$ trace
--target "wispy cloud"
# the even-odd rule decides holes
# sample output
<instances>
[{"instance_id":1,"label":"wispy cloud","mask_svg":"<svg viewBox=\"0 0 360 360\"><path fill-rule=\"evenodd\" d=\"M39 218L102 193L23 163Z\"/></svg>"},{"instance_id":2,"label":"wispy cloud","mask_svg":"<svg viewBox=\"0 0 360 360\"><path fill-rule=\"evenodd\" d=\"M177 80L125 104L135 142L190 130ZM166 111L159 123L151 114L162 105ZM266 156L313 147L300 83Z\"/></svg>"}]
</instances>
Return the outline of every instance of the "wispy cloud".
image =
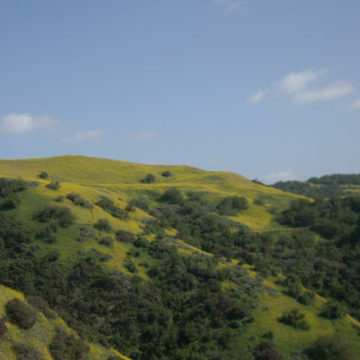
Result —
<instances>
[{"instance_id":1,"label":"wispy cloud","mask_svg":"<svg viewBox=\"0 0 360 360\"><path fill-rule=\"evenodd\" d=\"M211 158L207 163L212 166L220 164L222 162L221 158L217 157L213 157L215 158Z\"/></svg>"},{"instance_id":2,"label":"wispy cloud","mask_svg":"<svg viewBox=\"0 0 360 360\"><path fill-rule=\"evenodd\" d=\"M355 88L350 84L346 82L336 82L338 83L331 84L321 88L312 90L307 90L296 94L293 98L295 102L304 104L305 103L309 103L323 101L327 101L331 100L351 94L355 91Z\"/></svg>"},{"instance_id":3,"label":"wispy cloud","mask_svg":"<svg viewBox=\"0 0 360 360\"><path fill-rule=\"evenodd\" d=\"M0 124L0 132L2 133L15 135L29 133L34 131L40 129L54 130L55 120L53 117L45 115L41 116L34 116L28 113L19 114L13 113L2 117Z\"/></svg>"},{"instance_id":4,"label":"wispy cloud","mask_svg":"<svg viewBox=\"0 0 360 360\"><path fill-rule=\"evenodd\" d=\"M325 70L317 71L311 70L307 70L302 72L293 72L285 76L280 82L279 87L281 91L287 94L293 94L303 90L311 83L319 79L319 77L325 73Z\"/></svg>"},{"instance_id":5,"label":"wispy cloud","mask_svg":"<svg viewBox=\"0 0 360 360\"><path fill-rule=\"evenodd\" d=\"M149 141L155 139L159 137L159 132L155 130L144 130L135 135L135 140L144 142L145 141Z\"/></svg>"},{"instance_id":6,"label":"wispy cloud","mask_svg":"<svg viewBox=\"0 0 360 360\"><path fill-rule=\"evenodd\" d=\"M357 99L349 106L348 110L351 111L360 111L360 98Z\"/></svg>"},{"instance_id":7,"label":"wispy cloud","mask_svg":"<svg viewBox=\"0 0 360 360\"><path fill-rule=\"evenodd\" d=\"M227 12L231 12L235 11L239 9L243 6L247 4L249 2L242 0L213 0L213 4L220 6L222 6L225 10Z\"/></svg>"},{"instance_id":8,"label":"wispy cloud","mask_svg":"<svg viewBox=\"0 0 360 360\"><path fill-rule=\"evenodd\" d=\"M299 72L292 72L288 74L270 88L270 90L261 90L246 99L247 104L252 105L257 104L273 94L274 95L284 95L289 98L292 102L299 104L304 104L318 102L328 101L349 95L355 92L355 88L351 83L344 81L339 81L326 84L322 86L317 85L317 83L322 76L328 71L324 70L310 70L312 69ZM349 109L356 110L360 105L354 102Z\"/></svg>"},{"instance_id":9,"label":"wispy cloud","mask_svg":"<svg viewBox=\"0 0 360 360\"><path fill-rule=\"evenodd\" d=\"M265 184L273 184L279 181L285 181L296 180L297 176L296 175L293 171L289 170L285 170L283 171L282 171L275 173L268 174L263 177L262 180Z\"/></svg>"},{"instance_id":10,"label":"wispy cloud","mask_svg":"<svg viewBox=\"0 0 360 360\"><path fill-rule=\"evenodd\" d=\"M81 143L91 141L97 140L105 135L104 131L99 129L91 129L93 130L88 130L83 132L79 132L74 135L74 136L63 139L66 141L77 143Z\"/></svg>"},{"instance_id":11,"label":"wispy cloud","mask_svg":"<svg viewBox=\"0 0 360 360\"><path fill-rule=\"evenodd\" d=\"M268 92L268 90L260 90L258 91L246 99L246 103L251 105L255 105L263 101L265 98Z\"/></svg>"}]
</instances>

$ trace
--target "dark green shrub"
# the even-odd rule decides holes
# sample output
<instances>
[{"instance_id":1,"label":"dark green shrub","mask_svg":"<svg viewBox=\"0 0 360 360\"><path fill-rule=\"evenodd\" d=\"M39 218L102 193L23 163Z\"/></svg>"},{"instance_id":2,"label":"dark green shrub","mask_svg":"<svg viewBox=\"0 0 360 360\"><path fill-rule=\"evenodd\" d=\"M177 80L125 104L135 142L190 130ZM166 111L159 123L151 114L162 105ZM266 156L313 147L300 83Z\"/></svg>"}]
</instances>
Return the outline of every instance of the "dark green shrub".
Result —
<instances>
[{"instance_id":1,"label":"dark green shrub","mask_svg":"<svg viewBox=\"0 0 360 360\"><path fill-rule=\"evenodd\" d=\"M95 228L100 231L111 232L112 230L111 226L108 220L106 219L98 219L98 220L94 225Z\"/></svg>"},{"instance_id":2,"label":"dark green shrub","mask_svg":"<svg viewBox=\"0 0 360 360\"><path fill-rule=\"evenodd\" d=\"M67 198L68 199L73 202L74 206L75 205L81 206L85 208L92 209L93 207L93 206L89 201L84 199L81 195L75 192L72 192L66 196Z\"/></svg>"},{"instance_id":3,"label":"dark green shrub","mask_svg":"<svg viewBox=\"0 0 360 360\"><path fill-rule=\"evenodd\" d=\"M132 260L128 259L126 259L125 262L125 266L128 271L132 273L137 273L137 268L135 264Z\"/></svg>"},{"instance_id":4,"label":"dark green shrub","mask_svg":"<svg viewBox=\"0 0 360 360\"><path fill-rule=\"evenodd\" d=\"M38 176L39 178L44 179L48 179L48 173L46 171L42 171Z\"/></svg>"},{"instance_id":5,"label":"dark green shrub","mask_svg":"<svg viewBox=\"0 0 360 360\"><path fill-rule=\"evenodd\" d=\"M338 319L344 317L347 313L347 308L339 302L329 300L324 306L322 311L319 316L321 316L328 319Z\"/></svg>"},{"instance_id":6,"label":"dark green shrub","mask_svg":"<svg viewBox=\"0 0 360 360\"><path fill-rule=\"evenodd\" d=\"M315 295L315 293L310 291L305 291L304 293L303 291L297 299L300 303L306 305L310 305L314 303Z\"/></svg>"},{"instance_id":7,"label":"dark green shrub","mask_svg":"<svg viewBox=\"0 0 360 360\"><path fill-rule=\"evenodd\" d=\"M23 329L28 329L32 327L35 323L37 319L37 314L35 310L31 307L19 299L16 298L11 300L7 303L5 307L7 316L10 322L14 324Z\"/></svg>"},{"instance_id":8,"label":"dark green shrub","mask_svg":"<svg viewBox=\"0 0 360 360\"><path fill-rule=\"evenodd\" d=\"M4 199L0 204L0 210L7 211L12 210L17 208L20 202L20 200L15 194L11 194L11 195Z\"/></svg>"},{"instance_id":9,"label":"dark green shrub","mask_svg":"<svg viewBox=\"0 0 360 360\"><path fill-rule=\"evenodd\" d=\"M174 187L173 188L167 189L164 193L160 198L160 201L165 202L172 204L182 204L184 200L183 196L181 192L181 191Z\"/></svg>"},{"instance_id":10,"label":"dark green shrub","mask_svg":"<svg viewBox=\"0 0 360 360\"><path fill-rule=\"evenodd\" d=\"M14 193L26 190L28 187L28 185L24 180L18 179L0 178L0 197L6 197Z\"/></svg>"},{"instance_id":11,"label":"dark green shrub","mask_svg":"<svg viewBox=\"0 0 360 360\"><path fill-rule=\"evenodd\" d=\"M59 181L51 181L50 183L45 186L48 188L54 190L58 190L60 189L60 185Z\"/></svg>"},{"instance_id":12,"label":"dark green shrub","mask_svg":"<svg viewBox=\"0 0 360 360\"><path fill-rule=\"evenodd\" d=\"M148 183L146 184L154 183L156 179L154 175L152 174L147 174L144 178L139 181L142 183Z\"/></svg>"},{"instance_id":13,"label":"dark green shrub","mask_svg":"<svg viewBox=\"0 0 360 360\"><path fill-rule=\"evenodd\" d=\"M161 175L161 176L166 177L171 177L172 175L172 173L171 172L167 170L167 171L162 172Z\"/></svg>"},{"instance_id":14,"label":"dark green shrub","mask_svg":"<svg viewBox=\"0 0 360 360\"><path fill-rule=\"evenodd\" d=\"M12 346L13 350L16 355L17 360L40 360L43 358L42 357L38 350L26 343L16 343Z\"/></svg>"},{"instance_id":15,"label":"dark green shrub","mask_svg":"<svg viewBox=\"0 0 360 360\"><path fill-rule=\"evenodd\" d=\"M118 230L116 233L116 240L120 242L129 243L134 242L135 240L135 236L134 234L127 231L122 230Z\"/></svg>"},{"instance_id":16,"label":"dark green shrub","mask_svg":"<svg viewBox=\"0 0 360 360\"><path fill-rule=\"evenodd\" d=\"M223 215L236 215L239 211L244 210L248 208L248 203L245 197L235 196L228 196L224 198L223 198L217 207L218 212Z\"/></svg>"},{"instance_id":17,"label":"dark green shrub","mask_svg":"<svg viewBox=\"0 0 360 360\"><path fill-rule=\"evenodd\" d=\"M110 199L104 196L95 204L97 205L110 214L114 217L122 220L126 220L130 217L129 216L128 212L116 206L114 202Z\"/></svg>"},{"instance_id":18,"label":"dark green shrub","mask_svg":"<svg viewBox=\"0 0 360 360\"><path fill-rule=\"evenodd\" d=\"M64 196L60 195L58 196L53 200L60 203L62 203L64 199Z\"/></svg>"},{"instance_id":19,"label":"dark green shrub","mask_svg":"<svg viewBox=\"0 0 360 360\"><path fill-rule=\"evenodd\" d=\"M312 360L354 360L357 358L353 352L350 344L344 342L339 336L334 335L330 335L318 338L312 347L305 351L306 355Z\"/></svg>"},{"instance_id":20,"label":"dark green shrub","mask_svg":"<svg viewBox=\"0 0 360 360\"><path fill-rule=\"evenodd\" d=\"M53 222L57 223L61 227L66 228L75 223L75 217L69 208L61 206L47 205L36 215L36 219L40 222L44 223Z\"/></svg>"},{"instance_id":21,"label":"dark green shrub","mask_svg":"<svg viewBox=\"0 0 360 360\"><path fill-rule=\"evenodd\" d=\"M112 246L114 241L112 237L108 236L105 236L98 240L99 244L109 247L111 247Z\"/></svg>"},{"instance_id":22,"label":"dark green shrub","mask_svg":"<svg viewBox=\"0 0 360 360\"><path fill-rule=\"evenodd\" d=\"M68 334L63 330L57 327L56 333L49 347L50 352L54 360L86 360L89 349L87 345L81 340L76 338L72 334Z\"/></svg>"},{"instance_id":23,"label":"dark green shrub","mask_svg":"<svg viewBox=\"0 0 360 360\"><path fill-rule=\"evenodd\" d=\"M307 330L311 329L305 318L304 314L300 313L298 309L293 309L285 313L284 311L284 313L278 320L283 323L290 326L294 327L296 329Z\"/></svg>"}]
</instances>

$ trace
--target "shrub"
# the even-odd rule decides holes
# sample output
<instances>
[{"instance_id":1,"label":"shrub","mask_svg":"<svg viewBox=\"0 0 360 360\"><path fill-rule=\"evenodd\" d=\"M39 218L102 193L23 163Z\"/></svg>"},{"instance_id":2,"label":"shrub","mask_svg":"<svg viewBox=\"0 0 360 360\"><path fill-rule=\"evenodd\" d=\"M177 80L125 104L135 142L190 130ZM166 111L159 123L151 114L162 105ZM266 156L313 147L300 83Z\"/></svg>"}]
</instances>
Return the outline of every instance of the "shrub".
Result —
<instances>
[{"instance_id":1,"label":"shrub","mask_svg":"<svg viewBox=\"0 0 360 360\"><path fill-rule=\"evenodd\" d=\"M293 309L288 312L284 312L284 313L278 320L283 323L287 325L291 326L297 329L305 330L309 330L311 328L310 327L305 318L304 314L300 313L298 309Z\"/></svg>"},{"instance_id":2,"label":"shrub","mask_svg":"<svg viewBox=\"0 0 360 360\"><path fill-rule=\"evenodd\" d=\"M58 196L53 200L60 203L62 203L64 199L64 196L60 195Z\"/></svg>"},{"instance_id":3,"label":"shrub","mask_svg":"<svg viewBox=\"0 0 360 360\"><path fill-rule=\"evenodd\" d=\"M35 238L49 244L53 244L56 243L57 237L56 235L57 227L56 223L52 222L50 222L44 226L35 234Z\"/></svg>"},{"instance_id":4,"label":"shrub","mask_svg":"<svg viewBox=\"0 0 360 360\"><path fill-rule=\"evenodd\" d=\"M356 358L351 347L341 339L341 337L333 335L329 336L324 336L317 339L313 346L305 351L306 355L312 360L318 360L322 359L327 360L355 360Z\"/></svg>"},{"instance_id":5,"label":"shrub","mask_svg":"<svg viewBox=\"0 0 360 360\"><path fill-rule=\"evenodd\" d=\"M3 200L0 205L0 210L9 211L17 208L20 202L19 198L14 194L11 195Z\"/></svg>"},{"instance_id":6,"label":"shrub","mask_svg":"<svg viewBox=\"0 0 360 360\"><path fill-rule=\"evenodd\" d=\"M57 223L60 227L66 228L75 223L75 217L69 208L61 206L47 205L36 215L36 218L39 222L46 223L53 221Z\"/></svg>"},{"instance_id":7,"label":"shrub","mask_svg":"<svg viewBox=\"0 0 360 360\"><path fill-rule=\"evenodd\" d=\"M72 192L66 196L67 198L68 199L73 202L74 206L75 205L81 206L85 208L92 209L93 207L93 206L89 201L84 199L81 195L75 192Z\"/></svg>"},{"instance_id":8,"label":"shrub","mask_svg":"<svg viewBox=\"0 0 360 360\"><path fill-rule=\"evenodd\" d=\"M171 177L172 175L172 173L171 172L167 170L167 171L162 172L161 175L161 176L166 177Z\"/></svg>"},{"instance_id":9,"label":"shrub","mask_svg":"<svg viewBox=\"0 0 360 360\"><path fill-rule=\"evenodd\" d=\"M18 179L0 178L0 197L6 197L14 193L26 190L28 187L28 185L24 180Z\"/></svg>"},{"instance_id":10,"label":"shrub","mask_svg":"<svg viewBox=\"0 0 360 360\"><path fill-rule=\"evenodd\" d=\"M299 302L305 305L309 305L313 304L315 297L315 293L310 291L306 291L302 293L301 294L297 299Z\"/></svg>"},{"instance_id":11,"label":"shrub","mask_svg":"<svg viewBox=\"0 0 360 360\"><path fill-rule=\"evenodd\" d=\"M135 263L129 259L126 259L125 262L125 266L129 272L134 273L138 272L137 271L137 269Z\"/></svg>"},{"instance_id":12,"label":"shrub","mask_svg":"<svg viewBox=\"0 0 360 360\"><path fill-rule=\"evenodd\" d=\"M38 176L39 178L44 179L48 179L48 173L46 171L42 171Z\"/></svg>"},{"instance_id":13,"label":"shrub","mask_svg":"<svg viewBox=\"0 0 360 360\"><path fill-rule=\"evenodd\" d=\"M131 233L127 231L122 230L118 230L116 233L116 239L117 241L127 243L134 242L135 238L134 234Z\"/></svg>"},{"instance_id":14,"label":"shrub","mask_svg":"<svg viewBox=\"0 0 360 360\"><path fill-rule=\"evenodd\" d=\"M165 202L172 204L182 204L184 200L183 196L181 192L181 191L174 187L173 188L167 189L164 193L160 198L160 201Z\"/></svg>"},{"instance_id":15,"label":"shrub","mask_svg":"<svg viewBox=\"0 0 360 360\"><path fill-rule=\"evenodd\" d=\"M114 217L122 220L126 220L130 217L129 216L128 212L116 206L112 200L104 196L95 204L97 205L110 214Z\"/></svg>"},{"instance_id":16,"label":"shrub","mask_svg":"<svg viewBox=\"0 0 360 360\"><path fill-rule=\"evenodd\" d=\"M16 355L17 360L40 360L43 358L42 357L38 350L26 343L15 343L12 347L14 352Z\"/></svg>"},{"instance_id":17,"label":"shrub","mask_svg":"<svg viewBox=\"0 0 360 360\"><path fill-rule=\"evenodd\" d=\"M23 329L28 329L32 327L35 323L37 319L37 314L35 310L31 307L19 299L16 298L11 300L7 303L5 307L7 316L10 322L14 324Z\"/></svg>"},{"instance_id":18,"label":"shrub","mask_svg":"<svg viewBox=\"0 0 360 360\"><path fill-rule=\"evenodd\" d=\"M149 173L150 174L147 174L144 178L139 181L142 183L148 183L146 184L154 183L156 179L154 175Z\"/></svg>"},{"instance_id":19,"label":"shrub","mask_svg":"<svg viewBox=\"0 0 360 360\"><path fill-rule=\"evenodd\" d=\"M60 185L59 181L51 181L50 183L45 186L48 188L54 190L58 190L60 189Z\"/></svg>"},{"instance_id":20,"label":"shrub","mask_svg":"<svg viewBox=\"0 0 360 360\"><path fill-rule=\"evenodd\" d=\"M223 215L236 215L239 211L244 210L248 208L248 203L246 199L246 198L238 196L228 196L224 198L223 198L217 207L218 212Z\"/></svg>"},{"instance_id":21,"label":"shrub","mask_svg":"<svg viewBox=\"0 0 360 360\"><path fill-rule=\"evenodd\" d=\"M56 333L49 347L50 352L54 360L86 360L89 349L87 345L81 340L76 338L72 334L68 334L63 330L57 327Z\"/></svg>"},{"instance_id":22,"label":"shrub","mask_svg":"<svg viewBox=\"0 0 360 360\"><path fill-rule=\"evenodd\" d=\"M98 220L94 225L95 228L100 231L111 232L112 230L111 226L108 220L106 219L98 219Z\"/></svg>"},{"instance_id":23,"label":"shrub","mask_svg":"<svg viewBox=\"0 0 360 360\"><path fill-rule=\"evenodd\" d=\"M109 247L111 247L112 246L114 241L112 237L108 236L105 236L98 240L99 244Z\"/></svg>"},{"instance_id":24,"label":"shrub","mask_svg":"<svg viewBox=\"0 0 360 360\"><path fill-rule=\"evenodd\" d=\"M328 301L324 306L322 311L319 316L321 316L328 319L338 319L344 317L347 313L347 309L345 306L338 302L334 301Z\"/></svg>"}]
</instances>

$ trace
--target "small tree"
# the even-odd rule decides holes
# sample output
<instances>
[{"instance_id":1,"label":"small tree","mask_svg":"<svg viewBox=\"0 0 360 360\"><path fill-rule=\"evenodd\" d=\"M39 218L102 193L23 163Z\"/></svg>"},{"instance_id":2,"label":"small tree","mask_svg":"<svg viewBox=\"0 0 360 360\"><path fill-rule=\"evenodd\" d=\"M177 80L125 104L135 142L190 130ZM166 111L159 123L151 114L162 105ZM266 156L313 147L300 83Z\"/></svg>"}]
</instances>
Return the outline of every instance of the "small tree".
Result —
<instances>
[{"instance_id":1,"label":"small tree","mask_svg":"<svg viewBox=\"0 0 360 360\"><path fill-rule=\"evenodd\" d=\"M172 173L171 172L167 170L167 171L162 172L161 175L164 177L171 177L172 175Z\"/></svg>"},{"instance_id":2,"label":"small tree","mask_svg":"<svg viewBox=\"0 0 360 360\"><path fill-rule=\"evenodd\" d=\"M307 330L311 329L305 318L304 314L300 313L298 309L293 309L285 313L284 311L284 313L278 320L283 323L290 326L294 327L296 329Z\"/></svg>"},{"instance_id":3,"label":"small tree","mask_svg":"<svg viewBox=\"0 0 360 360\"><path fill-rule=\"evenodd\" d=\"M58 190L60 189L60 185L59 181L51 181L50 183L45 186L48 188L54 190Z\"/></svg>"},{"instance_id":4,"label":"small tree","mask_svg":"<svg viewBox=\"0 0 360 360\"><path fill-rule=\"evenodd\" d=\"M106 219L98 219L98 220L94 225L95 228L100 231L111 232L112 230L111 226L108 220Z\"/></svg>"},{"instance_id":5,"label":"small tree","mask_svg":"<svg viewBox=\"0 0 360 360\"><path fill-rule=\"evenodd\" d=\"M319 316L321 316L328 319L338 319L344 317L347 313L347 309L345 306L338 302L334 301L328 301L324 306L322 311Z\"/></svg>"},{"instance_id":6,"label":"small tree","mask_svg":"<svg viewBox=\"0 0 360 360\"><path fill-rule=\"evenodd\" d=\"M150 173L148 174L142 179L141 178L141 183L148 183L146 184L154 183L156 179L154 175Z\"/></svg>"},{"instance_id":7,"label":"small tree","mask_svg":"<svg viewBox=\"0 0 360 360\"><path fill-rule=\"evenodd\" d=\"M35 323L37 319L37 314L35 310L31 307L19 299L16 298L11 300L7 303L5 307L8 318L10 322L24 329L28 329L32 327Z\"/></svg>"},{"instance_id":8,"label":"small tree","mask_svg":"<svg viewBox=\"0 0 360 360\"><path fill-rule=\"evenodd\" d=\"M46 171L42 171L38 176L39 178L44 179L48 179L48 173Z\"/></svg>"}]
</instances>

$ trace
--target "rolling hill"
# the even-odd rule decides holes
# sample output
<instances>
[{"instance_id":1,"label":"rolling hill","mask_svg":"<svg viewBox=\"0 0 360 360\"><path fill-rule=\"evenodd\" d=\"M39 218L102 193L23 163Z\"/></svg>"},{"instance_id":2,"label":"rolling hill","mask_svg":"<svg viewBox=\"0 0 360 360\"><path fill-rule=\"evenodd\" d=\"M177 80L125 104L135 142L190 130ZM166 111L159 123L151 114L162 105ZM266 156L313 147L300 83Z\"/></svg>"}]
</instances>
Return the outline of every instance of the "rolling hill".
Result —
<instances>
[{"instance_id":1,"label":"rolling hill","mask_svg":"<svg viewBox=\"0 0 360 360\"><path fill-rule=\"evenodd\" d=\"M302 304L288 293L287 266L279 266L274 246L282 242L284 236L294 236L292 227L280 224L275 218L294 200L306 198L255 183L237 174L222 172L210 172L186 166L153 166L79 156L61 156L47 159L0 160L0 180L1 269L0 317L4 316L6 303L14 297L25 301L30 296L43 298L56 316L50 320L40 311L35 325L29 329L20 329L6 318L7 334L0 338L0 358L15 359L14 344L25 342L38 350L43 359L55 358L49 349L59 326L77 339L82 338L88 349L79 359L102 359L123 358L122 353L134 359L264 359L256 356L265 342L278 359L305 356L301 351L311 348L318 337L334 334L352 347L356 358L360 358L359 323L349 315L329 320L319 315L327 300L317 294L309 304ZM279 321L282 315L296 308L304 315L309 326L308 330L300 330ZM283 258L291 265L291 251L287 248ZM315 243L326 241L316 234ZM303 283L301 291L308 292ZM149 173L154 176L149 183Z\"/></svg>"}]
</instances>

